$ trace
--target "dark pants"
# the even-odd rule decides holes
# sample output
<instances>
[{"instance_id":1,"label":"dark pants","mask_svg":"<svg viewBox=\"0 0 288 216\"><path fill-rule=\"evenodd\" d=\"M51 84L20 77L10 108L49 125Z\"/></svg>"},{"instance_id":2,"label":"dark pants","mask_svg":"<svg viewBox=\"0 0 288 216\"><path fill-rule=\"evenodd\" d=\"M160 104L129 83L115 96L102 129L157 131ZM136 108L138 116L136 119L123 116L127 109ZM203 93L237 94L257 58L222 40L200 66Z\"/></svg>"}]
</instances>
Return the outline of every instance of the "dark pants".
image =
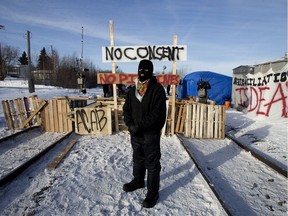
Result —
<instances>
[{"instance_id":1,"label":"dark pants","mask_svg":"<svg viewBox=\"0 0 288 216\"><path fill-rule=\"evenodd\" d=\"M131 136L131 142L133 150L133 177L141 181L145 179L146 168L148 173L147 178L147 187L149 191L154 191L159 192L160 174L161 167L160 162L161 155L160 148L160 139L161 135L160 131L156 134L145 134L141 136Z\"/></svg>"}]
</instances>

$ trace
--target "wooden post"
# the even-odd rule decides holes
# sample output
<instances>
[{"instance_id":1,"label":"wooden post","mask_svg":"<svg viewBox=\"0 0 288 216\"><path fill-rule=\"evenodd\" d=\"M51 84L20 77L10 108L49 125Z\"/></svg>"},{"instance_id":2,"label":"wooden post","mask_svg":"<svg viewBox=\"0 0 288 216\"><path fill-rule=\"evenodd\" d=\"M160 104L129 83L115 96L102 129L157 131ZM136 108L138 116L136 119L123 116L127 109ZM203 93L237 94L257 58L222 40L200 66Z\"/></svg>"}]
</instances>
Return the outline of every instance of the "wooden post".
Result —
<instances>
[{"instance_id":1,"label":"wooden post","mask_svg":"<svg viewBox=\"0 0 288 216\"><path fill-rule=\"evenodd\" d=\"M39 106L40 102L39 103L37 95L33 95L29 97L29 98L31 109L32 114ZM41 125L41 116L40 118L41 114L39 113L38 113L35 118L34 121L34 125L39 125L37 126Z\"/></svg>"},{"instance_id":2,"label":"wooden post","mask_svg":"<svg viewBox=\"0 0 288 216\"><path fill-rule=\"evenodd\" d=\"M15 98L17 108L20 121L20 125L24 123L25 121L25 114L22 101L22 98L17 98L16 100Z\"/></svg>"},{"instance_id":3,"label":"wooden post","mask_svg":"<svg viewBox=\"0 0 288 216\"><path fill-rule=\"evenodd\" d=\"M175 110L176 94L176 86L174 85L172 85L172 91L171 104L172 102L171 111L171 135L174 135L175 127ZM176 75L176 62L174 59L173 63L172 74L175 75ZM173 45L176 46L177 44L177 35L174 35L173 40Z\"/></svg>"},{"instance_id":4,"label":"wooden post","mask_svg":"<svg viewBox=\"0 0 288 216\"><path fill-rule=\"evenodd\" d=\"M191 126L192 128L191 123L192 123L191 120L191 113L192 105L189 103L187 103L185 107L186 111L185 120L185 125L184 136L189 137L191 136Z\"/></svg>"},{"instance_id":5,"label":"wooden post","mask_svg":"<svg viewBox=\"0 0 288 216\"><path fill-rule=\"evenodd\" d=\"M115 124L115 131L117 132L119 131L118 118L118 114L117 97L116 84L113 84L113 94L114 108ZM114 45L114 29L113 22L111 19L109 23L110 25L110 42L112 48ZM115 74L116 72L116 67L115 62L112 62L112 73Z\"/></svg>"},{"instance_id":6,"label":"wooden post","mask_svg":"<svg viewBox=\"0 0 288 216\"><path fill-rule=\"evenodd\" d=\"M162 137L165 136L166 132L166 125L168 120L169 106L169 100L170 99L166 100L166 120L164 126L163 126L161 135Z\"/></svg>"},{"instance_id":7,"label":"wooden post","mask_svg":"<svg viewBox=\"0 0 288 216\"><path fill-rule=\"evenodd\" d=\"M14 103L14 100L10 100L10 106L11 110L12 120L14 123L15 129L18 129L19 127L17 115Z\"/></svg>"},{"instance_id":8,"label":"wooden post","mask_svg":"<svg viewBox=\"0 0 288 216\"><path fill-rule=\"evenodd\" d=\"M3 102L2 100L2 105L6 122L8 129L12 129L13 130L15 129L14 126L11 113L9 106L8 100L4 100Z\"/></svg>"}]
</instances>

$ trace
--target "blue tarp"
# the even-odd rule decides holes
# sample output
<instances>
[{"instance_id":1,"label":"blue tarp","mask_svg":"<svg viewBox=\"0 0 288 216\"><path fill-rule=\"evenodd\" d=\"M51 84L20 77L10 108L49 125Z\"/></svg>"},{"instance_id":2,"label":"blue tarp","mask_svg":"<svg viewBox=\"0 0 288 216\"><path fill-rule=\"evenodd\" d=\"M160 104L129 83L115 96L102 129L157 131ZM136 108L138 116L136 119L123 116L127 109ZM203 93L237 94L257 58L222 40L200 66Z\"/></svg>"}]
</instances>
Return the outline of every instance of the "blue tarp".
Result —
<instances>
[{"instance_id":1,"label":"blue tarp","mask_svg":"<svg viewBox=\"0 0 288 216\"><path fill-rule=\"evenodd\" d=\"M212 88L208 90L208 98L216 102L216 104L220 105L224 105L225 101L230 101L231 103L232 85L232 77L231 77L213 72L209 71L196 71L198 72L193 72L188 74L181 80L181 84L178 86L177 91L177 96L179 99L183 99L188 97L189 96L198 96L197 89L197 82L201 79L209 82Z\"/></svg>"}]
</instances>

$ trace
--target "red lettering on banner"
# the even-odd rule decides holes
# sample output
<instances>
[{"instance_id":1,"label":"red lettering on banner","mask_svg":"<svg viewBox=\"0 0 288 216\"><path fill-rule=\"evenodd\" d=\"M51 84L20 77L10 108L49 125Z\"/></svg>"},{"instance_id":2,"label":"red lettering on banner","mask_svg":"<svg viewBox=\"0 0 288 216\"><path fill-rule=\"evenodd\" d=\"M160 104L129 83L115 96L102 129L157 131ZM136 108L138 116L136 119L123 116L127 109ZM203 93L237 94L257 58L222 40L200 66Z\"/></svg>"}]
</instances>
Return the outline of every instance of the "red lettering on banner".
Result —
<instances>
[{"instance_id":1,"label":"red lettering on banner","mask_svg":"<svg viewBox=\"0 0 288 216\"><path fill-rule=\"evenodd\" d=\"M279 107L279 103L281 103L280 105L282 109L281 110L281 117L288 118L288 111L287 92L286 94L288 87L288 82L284 82L286 83L278 83L276 88L277 89L273 90L269 87L253 87L251 86L248 91L248 89L244 87L235 89L238 94L239 101L238 105L240 106L247 107L245 101L246 103L246 99L248 100L247 92L248 92L250 93L249 104L248 103L249 108L248 112L253 112L253 111L258 115L263 115L269 117L270 113L271 110L274 105L275 107L278 102L277 107ZM273 93L272 98L266 96L268 95L272 95L272 93ZM275 91L274 93L272 92L271 91ZM266 107L266 109L263 108Z\"/></svg>"},{"instance_id":2,"label":"red lettering on banner","mask_svg":"<svg viewBox=\"0 0 288 216\"><path fill-rule=\"evenodd\" d=\"M115 74L107 74L106 77L106 83L109 84L113 84L115 82L116 78L114 75Z\"/></svg>"},{"instance_id":3,"label":"red lettering on banner","mask_svg":"<svg viewBox=\"0 0 288 216\"><path fill-rule=\"evenodd\" d=\"M287 96L285 96L284 91L283 91L281 83L279 83L275 92L270 102L264 105L264 106L268 106L266 116L269 116L269 113L273 103L275 103L279 101L282 101L282 112L281 117L285 117L286 118L288 117L287 114L287 107L286 100ZM280 97L276 99L276 96L278 92L279 90ZM286 82L286 88L287 88L287 84L288 82ZM287 89L286 90L287 93Z\"/></svg>"},{"instance_id":4,"label":"red lettering on banner","mask_svg":"<svg viewBox=\"0 0 288 216\"><path fill-rule=\"evenodd\" d=\"M262 91L268 90L271 88L267 87L260 87L258 88L260 92L259 104L258 102L259 106L258 104L258 109L256 113L257 114L266 115L267 117L267 112L260 111L261 103L263 101L265 101L265 98L263 98L263 94Z\"/></svg>"},{"instance_id":5,"label":"red lettering on banner","mask_svg":"<svg viewBox=\"0 0 288 216\"><path fill-rule=\"evenodd\" d=\"M180 79L179 76L173 75L172 75L171 79L171 83L175 85L178 85L180 83Z\"/></svg>"},{"instance_id":6,"label":"red lettering on banner","mask_svg":"<svg viewBox=\"0 0 288 216\"><path fill-rule=\"evenodd\" d=\"M246 93L248 89L247 87L244 87L235 89L238 93L239 91L240 100L239 105L245 107L249 106L247 105L249 104L244 103L248 101L248 97ZM243 93L246 98L243 103Z\"/></svg>"},{"instance_id":7,"label":"red lettering on banner","mask_svg":"<svg viewBox=\"0 0 288 216\"><path fill-rule=\"evenodd\" d=\"M283 82L273 83L270 85L262 86L264 85L256 86L250 86L249 89L244 86L239 88L235 88L237 106L248 107L247 111L251 113L255 113L256 115L260 115L268 117L273 113L273 115L279 113L279 117L288 118L288 97L287 93L288 87L288 80ZM246 101L248 102L246 105Z\"/></svg>"},{"instance_id":8,"label":"red lettering on banner","mask_svg":"<svg viewBox=\"0 0 288 216\"><path fill-rule=\"evenodd\" d=\"M105 81L105 74L98 74L98 78L97 76L98 83L102 83L100 84L105 83L106 79Z\"/></svg>"},{"instance_id":9,"label":"red lettering on banner","mask_svg":"<svg viewBox=\"0 0 288 216\"><path fill-rule=\"evenodd\" d=\"M249 112L253 111L257 108L258 104L258 96L257 91L254 87L250 87L251 96L250 97L250 109L247 111ZM253 99L253 91L255 94L256 99L254 100L256 103L254 107L252 108L253 103L252 105Z\"/></svg>"},{"instance_id":10,"label":"red lettering on banner","mask_svg":"<svg viewBox=\"0 0 288 216\"><path fill-rule=\"evenodd\" d=\"M133 84L135 80L138 76L138 74L121 74L103 73L99 73L98 72L97 77L98 84ZM163 85L178 85L180 81L180 79L179 75L163 74L161 75L159 75L156 77L159 83Z\"/></svg>"},{"instance_id":11,"label":"red lettering on banner","mask_svg":"<svg viewBox=\"0 0 288 216\"><path fill-rule=\"evenodd\" d=\"M120 74L119 77L119 83L122 84L123 82L124 81L128 79L128 76L125 74Z\"/></svg>"},{"instance_id":12,"label":"red lettering on banner","mask_svg":"<svg viewBox=\"0 0 288 216\"><path fill-rule=\"evenodd\" d=\"M130 78L129 82L126 83L128 84L132 84L136 81L134 80L139 76L137 74L133 74L129 76Z\"/></svg>"},{"instance_id":13,"label":"red lettering on banner","mask_svg":"<svg viewBox=\"0 0 288 216\"><path fill-rule=\"evenodd\" d=\"M165 85L178 85L180 81L180 77L178 75L172 74L174 75L168 74L161 74L157 76L157 79L160 84Z\"/></svg>"}]
</instances>

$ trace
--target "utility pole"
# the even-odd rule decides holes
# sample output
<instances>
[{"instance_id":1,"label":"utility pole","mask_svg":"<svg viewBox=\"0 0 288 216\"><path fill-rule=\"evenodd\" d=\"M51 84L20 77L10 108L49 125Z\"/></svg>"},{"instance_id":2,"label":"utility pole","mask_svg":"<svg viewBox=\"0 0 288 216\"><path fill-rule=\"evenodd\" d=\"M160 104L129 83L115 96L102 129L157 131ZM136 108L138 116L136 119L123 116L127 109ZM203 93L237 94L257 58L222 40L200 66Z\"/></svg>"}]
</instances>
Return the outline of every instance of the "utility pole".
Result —
<instances>
[{"instance_id":1,"label":"utility pole","mask_svg":"<svg viewBox=\"0 0 288 216\"><path fill-rule=\"evenodd\" d=\"M77 59L78 70L78 74L77 72L78 76L77 81L79 88L80 93L86 94L86 88L85 84L86 80L85 75L83 73L87 71L89 71L89 69L84 68L83 63L83 26L82 26L81 43L81 53L80 64L78 64L78 60Z\"/></svg>"},{"instance_id":2,"label":"utility pole","mask_svg":"<svg viewBox=\"0 0 288 216\"><path fill-rule=\"evenodd\" d=\"M35 89L33 80L31 70L31 61L30 46L30 33L31 32L27 31L27 45L28 61L28 81L29 93L31 93L35 92Z\"/></svg>"},{"instance_id":3,"label":"utility pole","mask_svg":"<svg viewBox=\"0 0 288 216\"><path fill-rule=\"evenodd\" d=\"M0 80L4 80L5 76L3 72L3 62L4 62L2 58L2 52L1 41L0 43ZM5 26L4 25L0 25L0 29L1 29L5 30Z\"/></svg>"}]
</instances>

